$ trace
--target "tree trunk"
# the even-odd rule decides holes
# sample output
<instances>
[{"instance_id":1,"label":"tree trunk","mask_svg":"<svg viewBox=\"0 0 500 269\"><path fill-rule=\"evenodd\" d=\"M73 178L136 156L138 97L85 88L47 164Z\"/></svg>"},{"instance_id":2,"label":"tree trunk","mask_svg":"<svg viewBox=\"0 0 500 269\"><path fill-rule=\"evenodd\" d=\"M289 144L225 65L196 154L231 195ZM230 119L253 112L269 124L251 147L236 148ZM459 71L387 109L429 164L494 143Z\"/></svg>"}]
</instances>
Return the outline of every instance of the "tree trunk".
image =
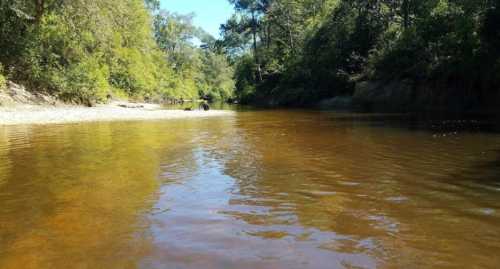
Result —
<instances>
[{"instance_id":1,"label":"tree trunk","mask_svg":"<svg viewBox=\"0 0 500 269\"><path fill-rule=\"evenodd\" d=\"M35 21L37 24L40 23L40 22L45 10L45 0L35 0L35 6L36 12L35 17Z\"/></svg>"},{"instance_id":2,"label":"tree trunk","mask_svg":"<svg viewBox=\"0 0 500 269\"><path fill-rule=\"evenodd\" d=\"M289 36L289 40L290 44L289 44L292 51L293 53L294 51L294 43L292 30L292 26L291 19L290 10L288 10L287 15L288 32Z\"/></svg>"},{"instance_id":3,"label":"tree trunk","mask_svg":"<svg viewBox=\"0 0 500 269\"><path fill-rule=\"evenodd\" d=\"M403 0L402 7L403 26L403 27L405 30L409 28L410 26L410 5L409 0Z\"/></svg>"},{"instance_id":4,"label":"tree trunk","mask_svg":"<svg viewBox=\"0 0 500 269\"><path fill-rule=\"evenodd\" d=\"M271 23L269 22L268 21L266 29L267 35L267 39L266 43L267 49L269 49L271 44Z\"/></svg>"},{"instance_id":5,"label":"tree trunk","mask_svg":"<svg viewBox=\"0 0 500 269\"><path fill-rule=\"evenodd\" d=\"M253 42L254 56L255 62L257 69L257 79L260 83L262 80L262 74L260 64L260 60L257 45L257 24L255 16L255 12L256 11L252 10L252 30Z\"/></svg>"}]
</instances>

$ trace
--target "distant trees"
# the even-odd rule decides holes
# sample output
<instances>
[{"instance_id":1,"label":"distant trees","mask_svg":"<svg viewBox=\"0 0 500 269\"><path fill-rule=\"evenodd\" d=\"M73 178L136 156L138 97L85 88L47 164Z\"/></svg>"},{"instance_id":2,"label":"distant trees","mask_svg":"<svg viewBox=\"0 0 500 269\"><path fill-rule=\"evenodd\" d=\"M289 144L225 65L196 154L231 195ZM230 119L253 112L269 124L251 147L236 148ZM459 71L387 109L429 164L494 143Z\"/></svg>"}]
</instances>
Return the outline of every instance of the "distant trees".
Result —
<instances>
[{"instance_id":1,"label":"distant trees","mask_svg":"<svg viewBox=\"0 0 500 269\"><path fill-rule=\"evenodd\" d=\"M232 97L234 88L233 73L227 58L220 49L215 39L203 30L192 25L193 14L181 15L164 11L160 11L155 17L155 37L159 46L166 54L169 62L174 71L174 77L178 77L173 83L180 83L176 87L180 89L184 97L193 96L193 92L201 97L210 97L210 99L219 99L224 100ZM198 42L202 42L201 46L197 47L192 44L195 39Z\"/></svg>"}]
</instances>

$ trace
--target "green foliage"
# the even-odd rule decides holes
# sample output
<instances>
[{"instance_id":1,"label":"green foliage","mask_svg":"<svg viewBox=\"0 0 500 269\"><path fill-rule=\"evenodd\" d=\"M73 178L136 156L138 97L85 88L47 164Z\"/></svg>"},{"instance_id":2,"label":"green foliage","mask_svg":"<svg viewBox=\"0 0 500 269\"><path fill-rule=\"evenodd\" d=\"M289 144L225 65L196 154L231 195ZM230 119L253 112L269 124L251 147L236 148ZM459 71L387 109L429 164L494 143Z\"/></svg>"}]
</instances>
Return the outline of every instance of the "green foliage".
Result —
<instances>
[{"instance_id":1,"label":"green foliage","mask_svg":"<svg viewBox=\"0 0 500 269\"><path fill-rule=\"evenodd\" d=\"M77 63L69 66L69 68L62 70L60 78L53 78L60 85L60 93L59 93L63 100L75 100L84 103L95 101L103 101L105 99L110 87L107 80L109 76L109 72L106 65L100 65L97 57L91 57L83 59Z\"/></svg>"},{"instance_id":2,"label":"green foliage","mask_svg":"<svg viewBox=\"0 0 500 269\"><path fill-rule=\"evenodd\" d=\"M202 30L192 25L192 14L186 15L182 15L166 12L161 12L156 16L155 23L155 36L158 44L167 56L169 62L173 68L174 75L176 78L172 85L179 90L180 96L184 98L189 98L204 97L212 100L214 99L225 100L231 98L234 90L233 73L226 56L222 54L218 49L213 38ZM200 49L195 47L192 42L193 38L205 42Z\"/></svg>"},{"instance_id":3,"label":"green foliage","mask_svg":"<svg viewBox=\"0 0 500 269\"><path fill-rule=\"evenodd\" d=\"M5 0L0 3L0 61L6 64L13 79L25 84L34 90L45 91L58 95L64 100L85 103L104 101L108 94L138 98L157 96L164 98L197 98L199 92L214 94L217 98L226 98L232 95L232 72L225 57L211 52L210 57L201 49L192 44L193 37L197 37L204 42L215 44L214 39L191 24L191 15L185 16L159 11L159 0L132 0L128 1L114 0L87 0L69 1L55 0L37 1ZM203 82L204 89L200 88L199 81ZM220 73L221 77L216 77L214 72Z\"/></svg>"},{"instance_id":4,"label":"green foliage","mask_svg":"<svg viewBox=\"0 0 500 269\"><path fill-rule=\"evenodd\" d=\"M498 28L500 21L498 1L486 0L382 0L378 1L364 0L276 0L272 1L233 1L236 13L222 28L224 36L223 44L235 60L237 96L243 100L254 100L282 104L302 104L314 103L321 99L351 94L357 80L401 80L410 81L414 84L423 83L446 85L441 91L446 91L446 87L462 89L461 93L475 92L477 96L486 96L494 94L499 85L500 39ZM248 14L253 12L257 14L253 22L256 27L257 44L244 36L251 32L248 27ZM255 58L253 66L248 60L250 56ZM256 75L261 72L262 80Z\"/></svg>"},{"instance_id":5,"label":"green foliage","mask_svg":"<svg viewBox=\"0 0 500 269\"><path fill-rule=\"evenodd\" d=\"M217 99L218 100L226 100L232 98L235 85L233 79L233 70L229 65L227 59L224 55L219 54L209 51L205 51L202 55L202 66L199 79L198 81L199 95L208 97L211 100Z\"/></svg>"},{"instance_id":6,"label":"green foliage","mask_svg":"<svg viewBox=\"0 0 500 269\"><path fill-rule=\"evenodd\" d=\"M248 103L255 99L256 91L256 86L255 88L256 83L254 75L254 63L253 58L249 55L245 55L237 60L236 65L235 75L236 85L236 93L235 91L236 96L240 101Z\"/></svg>"}]
</instances>

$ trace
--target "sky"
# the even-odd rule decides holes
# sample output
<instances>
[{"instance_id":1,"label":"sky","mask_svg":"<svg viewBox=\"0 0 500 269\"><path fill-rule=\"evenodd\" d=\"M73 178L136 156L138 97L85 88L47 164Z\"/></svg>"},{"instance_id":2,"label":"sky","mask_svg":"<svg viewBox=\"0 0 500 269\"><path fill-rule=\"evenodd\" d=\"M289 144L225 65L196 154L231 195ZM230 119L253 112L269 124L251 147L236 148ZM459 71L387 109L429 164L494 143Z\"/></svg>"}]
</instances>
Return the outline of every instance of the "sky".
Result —
<instances>
[{"instance_id":1,"label":"sky","mask_svg":"<svg viewBox=\"0 0 500 269\"><path fill-rule=\"evenodd\" d=\"M196 16L193 21L194 24L202 28L216 38L220 36L219 28L221 24L226 22L233 12L233 7L229 4L228 0L161 0L161 8L164 9L182 14L194 12Z\"/></svg>"}]
</instances>

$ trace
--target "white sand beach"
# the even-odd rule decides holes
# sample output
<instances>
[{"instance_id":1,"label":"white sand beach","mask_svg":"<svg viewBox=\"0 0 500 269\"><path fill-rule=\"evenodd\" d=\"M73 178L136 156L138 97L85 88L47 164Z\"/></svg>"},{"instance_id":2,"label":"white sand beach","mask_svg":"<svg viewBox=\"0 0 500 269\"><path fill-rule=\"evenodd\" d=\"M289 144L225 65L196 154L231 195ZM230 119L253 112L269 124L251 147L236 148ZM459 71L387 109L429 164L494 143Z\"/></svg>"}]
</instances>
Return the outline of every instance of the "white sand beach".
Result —
<instances>
[{"instance_id":1,"label":"white sand beach","mask_svg":"<svg viewBox=\"0 0 500 269\"><path fill-rule=\"evenodd\" d=\"M130 108L121 107L117 104L110 104L106 105L99 105L95 107L67 106L26 106L0 107L0 126L10 125L31 124L52 124L84 122L107 121L155 120L179 119L184 118L199 118L225 116L230 116L234 114L232 111L212 110L208 111L196 110L191 111L175 110L165 110L156 105L142 104L138 107Z\"/></svg>"}]
</instances>

